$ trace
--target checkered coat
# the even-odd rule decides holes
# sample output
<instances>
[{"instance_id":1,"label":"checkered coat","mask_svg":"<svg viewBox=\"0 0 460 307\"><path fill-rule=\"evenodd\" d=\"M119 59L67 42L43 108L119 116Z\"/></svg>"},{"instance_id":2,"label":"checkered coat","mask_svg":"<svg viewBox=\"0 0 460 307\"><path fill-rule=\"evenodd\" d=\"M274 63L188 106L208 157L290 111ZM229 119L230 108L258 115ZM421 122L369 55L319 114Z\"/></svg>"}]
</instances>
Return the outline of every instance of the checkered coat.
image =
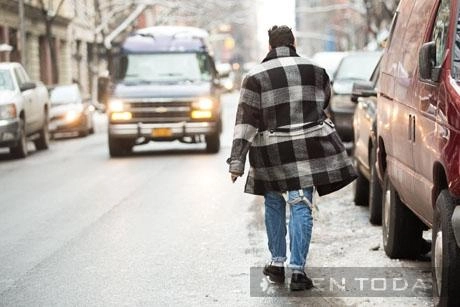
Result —
<instances>
[{"instance_id":1,"label":"checkered coat","mask_svg":"<svg viewBox=\"0 0 460 307\"><path fill-rule=\"evenodd\" d=\"M281 192L315 186L320 196L342 188L356 178L356 172L331 121L325 117L324 112L330 97L330 81L324 69L316 66L306 58L299 57L293 47L279 47L270 51L262 63L253 68L244 78L237 110L231 156L227 161L231 173L243 174L248 151L250 168L244 192L263 196L268 191L277 191Z\"/></svg>"}]
</instances>

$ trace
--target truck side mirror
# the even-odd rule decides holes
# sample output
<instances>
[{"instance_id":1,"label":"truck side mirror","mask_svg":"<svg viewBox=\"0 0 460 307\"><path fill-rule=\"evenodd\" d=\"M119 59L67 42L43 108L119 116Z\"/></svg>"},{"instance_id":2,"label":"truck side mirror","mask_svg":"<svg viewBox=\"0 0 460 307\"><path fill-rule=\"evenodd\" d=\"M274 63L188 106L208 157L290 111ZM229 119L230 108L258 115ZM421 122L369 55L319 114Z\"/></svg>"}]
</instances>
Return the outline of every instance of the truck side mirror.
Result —
<instances>
[{"instance_id":1,"label":"truck side mirror","mask_svg":"<svg viewBox=\"0 0 460 307\"><path fill-rule=\"evenodd\" d=\"M429 41L431 42L424 43L421 48L419 54L419 75L421 79L427 80L438 81L433 79L433 72L435 60L436 52L436 46L434 41Z\"/></svg>"},{"instance_id":2,"label":"truck side mirror","mask_svg":"<svg viewBox=\"0 0 460 307\"><path fill-rule=\"evenodd\" d=\"M32 82L26 82L22 84L21 83L20 90L21 92L32 89L36 88L36 83Z\"/></svg>"},{"instance_id":3,"label":"truck side mirror","mask_svg":"<svg viewBox=\"0 0 460 307\"><path fill-rule=\"evenodd\" d=\"M353 83L351 99L353 103L354 102L357 103L359 97L376 97L377 95L373 82L369 81L359 81Z\"/></svg>"}]
</instances>

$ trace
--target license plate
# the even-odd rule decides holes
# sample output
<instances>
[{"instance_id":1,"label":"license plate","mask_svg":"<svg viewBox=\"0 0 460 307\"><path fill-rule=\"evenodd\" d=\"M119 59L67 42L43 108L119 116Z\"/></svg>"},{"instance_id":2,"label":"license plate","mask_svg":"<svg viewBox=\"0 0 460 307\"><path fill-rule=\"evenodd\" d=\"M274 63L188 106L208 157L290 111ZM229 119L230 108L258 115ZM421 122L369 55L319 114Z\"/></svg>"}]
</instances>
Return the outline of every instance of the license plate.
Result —
<instances>
[{"instance_id":1,"label":"license plate","mask_svg":"<svg viewBox=\"0 0 460 307\"><path fill-rule=\"evenodd\" d=\"M152 137L171 137L172 135L172 130L169 128L154 128L152 131Z\"/></svg>"}]
</instances>

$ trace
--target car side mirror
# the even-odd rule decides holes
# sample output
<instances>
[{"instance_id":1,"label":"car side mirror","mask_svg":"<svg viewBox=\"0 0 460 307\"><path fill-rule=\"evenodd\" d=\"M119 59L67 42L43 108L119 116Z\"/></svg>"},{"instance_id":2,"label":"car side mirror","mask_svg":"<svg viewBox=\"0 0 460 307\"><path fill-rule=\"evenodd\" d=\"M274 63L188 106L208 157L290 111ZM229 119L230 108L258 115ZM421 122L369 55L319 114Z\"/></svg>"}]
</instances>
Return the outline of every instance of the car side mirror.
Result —
<instances>
[{"instance_id":1,"label":"car side mirror","mask_svg":"<svg viewBox=\"0 0 460 307\"><path fill-rule=\"evenodd\" d=\"M377 95L373 82L369 81L359 81L353 83L351 99L353 103L354 102L357 103L359 97L376 97Z\"/></svg>"},{"instance_id":2,"label":"car side mirror","mask_svg":"<svg viewBox=\"0 0 460 307\"><path fill-rule=\"evenodd\" d=\"M36 83L32 82L27 82L23 83L20 87L20 90L21 92L32 89L36 88Z\"/></svg>"},{"instance_id":3,"label":"car side mirror","mask_svg":"<svg viewBox=\"0 0 460 307\"><path fill-rule=\"evenodd\" d=\"M439 70L434 67L435 63L436 51L436 46L434 40L423 44L420 50L419 55L419 75L421 79L427 80L431 80L437 82L439 79Z\"/></svg>"}]
</instances>

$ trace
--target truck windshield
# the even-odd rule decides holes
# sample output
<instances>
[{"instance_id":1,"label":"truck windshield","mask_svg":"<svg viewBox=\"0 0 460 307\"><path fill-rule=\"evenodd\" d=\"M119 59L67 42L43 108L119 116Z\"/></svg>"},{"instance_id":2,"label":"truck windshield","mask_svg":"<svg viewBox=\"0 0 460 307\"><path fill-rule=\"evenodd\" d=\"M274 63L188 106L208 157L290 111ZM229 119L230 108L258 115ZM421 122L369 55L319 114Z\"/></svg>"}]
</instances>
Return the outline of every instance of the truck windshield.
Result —
<instances>
[{"instance_id":1,"label":"truck windshield","mask_svg":"<svg viewBox=\"0 0 460 307\"><path fill-rule=\"evenodd\" d=\"M125 66L121 78L124 83L152 83L175 82L186 82L209 81L211 77L210 63L206 54L196 53L157 53L153 54L130 54L124 57L125 63L121 66Z\"/></svg>"},{"instance_id":2,"label":"truck windshield","mask_svg":"<svg viewBox=\"0 0 460 307\"><path fill-rule=\"evenodd\" d=\"M13 81L10 74L8 70L0 70L0 90L8 90L12 91L14 90L14 86Z\"/></svg>"}]
</instances>

